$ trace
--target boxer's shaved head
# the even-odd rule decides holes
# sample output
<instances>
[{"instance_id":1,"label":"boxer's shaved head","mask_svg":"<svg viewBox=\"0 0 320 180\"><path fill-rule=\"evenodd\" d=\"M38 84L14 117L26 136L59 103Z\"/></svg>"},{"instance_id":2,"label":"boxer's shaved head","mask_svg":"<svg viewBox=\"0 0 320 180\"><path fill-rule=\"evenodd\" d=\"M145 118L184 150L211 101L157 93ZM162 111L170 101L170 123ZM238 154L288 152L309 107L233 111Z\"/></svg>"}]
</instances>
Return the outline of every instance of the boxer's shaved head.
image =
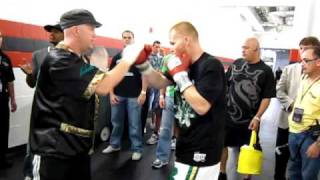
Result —
<instances>
[{"instance_id":1,"label":"boxer's shaved head","mask_svg":"<svg viewBox=\"0 0 320 180\"><path fill-rule=\"evenodd\" d=\"M180 34L182 34L180 35L190 36L194 39L198 39L198 32L194 26L189 22L183 21L184 22L180 22L174 25L170 30L171 31L175 31Z\"/></svg>"}]
</instances>

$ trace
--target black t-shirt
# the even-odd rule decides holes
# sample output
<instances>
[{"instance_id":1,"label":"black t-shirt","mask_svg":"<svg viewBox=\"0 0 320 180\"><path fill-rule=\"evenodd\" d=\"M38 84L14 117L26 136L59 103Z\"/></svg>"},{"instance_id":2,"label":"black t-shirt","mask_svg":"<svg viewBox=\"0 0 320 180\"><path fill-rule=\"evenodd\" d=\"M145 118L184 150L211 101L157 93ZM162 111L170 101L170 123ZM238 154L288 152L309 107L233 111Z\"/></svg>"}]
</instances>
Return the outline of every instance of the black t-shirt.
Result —
<instances>
[{"instance_id":1,"label":"black t-shirt","mask_svg":"<svg viewBox=\"0 0 320 180\"><path fill-rule=\"evenodd\" d=\"M135 66L131 66L131 67L124 78L123 79L114 89L114 93L119 96L125 97L134 98L139 96L142 88L142 82L141 75L139 71ZM112 60L110 67L110 69L114 68L120 61L122 57L121 54L122 53L119 53L113 57Z\"/></svg>"},{"instance_id":2,"label":"black t-shirt","mask_svg":"<svg viewBox=\"0 0 320 180\"><path fill-rule=\"evenodd\" d=\"M208 112L204 115L197 114L181 95L181 93L175 93L175 104L176 112L175 116L177 125L179 129L179 135L177 141L176 153L177 161L186 164L194 166L212 166L220 161L223 146L224 132L224 125L226 108L225 104L225 92L226 86L224 69L220 61L207 53L203 53L199 59L195 63L190 66L189 73L190 80L193 82L197 90L200 94L203 97L212 105Z\"/></svg>"},{"instance_id":3,"label":"black t-shirt","mask_svg":"<svg viewBox=\"0 0 320 180\"><path fill-rule=\"evenodd\" d=\"M0 50L0 87L0 97L8 97L8 83L14 81L15 79L13 72L11 61L9 57L4 53L3 53L1 49Z\"/></svg>"},{"instance_id":4,"label":"black t-shirt","mask_svg":"<svg viewBox=\"0 0 320 180\"><path fill-rule=\"evenodd\" d=\"M86 137L66 132L61 130L61 124L65 123L81 129L89 130L93 130L93 124L95 109L95 96L89 93L89 96L85 93L89 85L97 78L99 71L94 67L86 63L75 54L65 49L59 48L55 48L48 53L40 69L39 76L35 92L32 108L30 131L30 143L32 153L47 156L53 156L63 158L80 155L81 154L87 154L92 145L92 137Z\"/></svg>"},{"instance_id":5,"label":"black t-shirt","mask_svg":"<svg viewBox=\"0 0 320 180\"><path fill-rule=\"evenodd\" d=\"M271 98L276 96L274 76L271 68L267 65L261 60L255 64L248 64L244 59L238 59L229 68L227 72L227 82L228 86L227 93L227 107L228 111L227 126L234 127L243 128L247 128L250 122L257 112L261 102L263 98Z\"/></svg>"}]
</instances>

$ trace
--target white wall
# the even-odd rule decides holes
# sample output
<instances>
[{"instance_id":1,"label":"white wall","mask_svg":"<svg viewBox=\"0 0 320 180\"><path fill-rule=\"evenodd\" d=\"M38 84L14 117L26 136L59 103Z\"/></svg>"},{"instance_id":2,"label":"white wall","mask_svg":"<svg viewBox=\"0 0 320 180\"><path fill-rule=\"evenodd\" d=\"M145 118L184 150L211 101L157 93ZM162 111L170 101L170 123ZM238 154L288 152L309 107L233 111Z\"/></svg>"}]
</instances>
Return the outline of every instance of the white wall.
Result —
<instances>
[{"instance_id":1,"label":"white wall","mask_svg":"<svg viewBox=\"0 0 320 180\"><path fill-rule=\"evenodd\" d=\"M320 1L318 0L310 0L311 2L311 10L313 11L309 11L310 13L309 18L310 16L309 27L307 27L311 30L309 31L308 34L313 35L319 38L320 38L320 6ZM306 9L304 12L305 13L307 13Z\"/></svg>"},{"instance_id":2,"label":"white wall","mask_svg":"<svg viewBox=\"0 0 320 180\"><path fill-rule=\"evenodd\" d=\"M296 47L296 42L306 35L319 35L320 26L317 22L320 12L317 11L320 4L317 0L222 0L201 0L197 1L189 0L164 0L160 1L150 0L138 0L134 1L126 0L107 1L89 0L64 0L46 1L30 0L26 1L22 0L11 0L1 2L2 9L0 12L0 18L40 25L58 21L61 14L66 11L75 8L86 8L93 12L98 21L102 22L103 26L97 30L98 34L116 38L120 38L121 32L125 29L130 29L134 31L138 40L141 39L150 43L155 39L159 39L164 45L168 45L168 29L175 23L182 20L188 20L195 24L200 32L201 41L205 49L215 54L234 57L240 55L234 51L240 51L241 40L248 36L253 35L247 25L242 23L235 7L237 6L274 5L296 5L295 23L295 28L288 33L276 35L276 37L268 35L260 37L263 44L267 47ZM151 26L155 32L148 34Z\"/></svg>"},{"instance_id":3,"label":"white wall","mask_svg":"<svg viewBox=\"0 0 320 180\"><path fill-rule=\"evenodd\" d=\"M16 98L16 102L18 107L16 112L10 114L10 121L9 142L9 147L12 147L26 143L28 138L30 120L31 104L34 92L34 90L30 88L26 85L24 73L18 68L14 68L15 80L14 82Z\"/></svg>"},{"instance_id":4,"label":"white wall","mask_svg":"<svg viewBox=\"0 0 320 180\"><path fill-rule=\"evenodd\" d=\"M250 30L246 29L245 25L240 22L239 15L235 12L234 7L227 6L223 7L215 3L220 1L201 0L196 2L191 0L183 1L178 0L174 1L165 0L161 1L141 0L134 1L124 0L111 1L85 0L71 0L67 1L63 0L47 1L29 0L27 1L19 0L2 1L1 7L5 7L0 12L0 18L39 25L43 25L58 21L61 14L66 11L75 8L85 8L93 12L97 19L104 25L96 30L99 35L120 38L121 32L126 29L130 29L134 31L136 35L136 39L145 41L149 43L156 39L160 40L164 46L169 46L168 37L168 31L171 26L180 21L184 20L191 21L200 32L200 36L204 49L214 54L229 57L235 57L239 55L241 40L250 33ZM154 30L152 34L148 34L150 26Z\"/></svg>"}]
</instances>

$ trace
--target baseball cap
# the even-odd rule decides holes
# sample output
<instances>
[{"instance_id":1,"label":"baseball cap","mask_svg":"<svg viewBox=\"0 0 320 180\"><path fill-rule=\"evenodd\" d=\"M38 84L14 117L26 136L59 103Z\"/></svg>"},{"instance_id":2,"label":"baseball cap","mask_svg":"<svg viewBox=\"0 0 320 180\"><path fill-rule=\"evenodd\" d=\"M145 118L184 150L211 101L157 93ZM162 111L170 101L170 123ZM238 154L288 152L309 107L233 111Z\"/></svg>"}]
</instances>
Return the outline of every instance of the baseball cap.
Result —
<instances>
[{"instance_id":1,"label":"baseball cap","mask_svg":"<svg viewBox=\"0 0 320 180\"><path fill-rule=\"evenodd\" d=\"M44 28L47 32L51 32L53 30L51 29L56 29L62 32L62 29L59 23L55 24L51 24L53 25L49 24L44 26Z\"/></svg>"},{"instance_id":2,"label":"baseball cap","mask_svg":"<svg viewBox=\"0 0 320 180\"><path fill-rule=\"evenodd\" d=\"M100 27L102 24L96 21L96 20L91 12L87 10L83 9L74 9L67 12L66 12L61 16L60 21L61 28L64 29L74 26L84 24L90 24L95 26L96 27Z\"/></svg>"}]
</instances>

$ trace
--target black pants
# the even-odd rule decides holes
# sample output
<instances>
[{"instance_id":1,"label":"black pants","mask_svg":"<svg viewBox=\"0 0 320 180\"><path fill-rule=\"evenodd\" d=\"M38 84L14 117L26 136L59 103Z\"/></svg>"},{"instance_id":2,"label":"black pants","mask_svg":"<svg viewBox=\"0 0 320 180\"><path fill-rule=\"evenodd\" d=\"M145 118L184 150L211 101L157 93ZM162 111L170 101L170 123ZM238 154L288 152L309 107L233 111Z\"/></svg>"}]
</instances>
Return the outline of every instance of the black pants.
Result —
<instances>
[{"instance_id":1,"label":"black pants","mask_svg":"<svg viewBox=\"0 0 320 180\"><path fill-rule=\"evenodd\" d=\"M9 117L10 113L9 112L8 97L3 97L0 93L0 163L6 160L6 155L8 148L8 144L9 126Z\"/></svg>"},{"instance_id":2,"label":"black pants","mask_svg":"<svg viewBox=\"0 0 320 180\"><path fill-rule=\"evenodd\" d=\"M83 155L75 157L64 159L62 159L54 157L34 155L33 159L34 167L33 165L34 178L36 179L40 176L40 180L91 180L90 159L89 155Z\"/></svg>"},{"instance_id":3,"label":"black pants","mask_svg":"<svg viewBox=\"0 0 320 180\"><path fill-rule=\"evenodd\" d=\"M24 163L23 172L24 176L33 177L32 171L33 169L32 161L33 159L33 154L32 156L30 149L30 145L28 141L26 145L27 146L26 155L24 159Z\"/></svg>"},{"instance_id":4,"label":"black pants","mask_svg":"<svg viewBox=\"0 0 320 180\"><path fill-rule=\"evenodd\" d=\"M276 148L278 149L275 154L275 170L274 179L277 180L286 180L286 171L288 160L290 156L289 149L287 145L285 144L288 144L288 136L289 134L288 129L286 129L278 128L276 144Z\"/></svg>"}]
</instances>

